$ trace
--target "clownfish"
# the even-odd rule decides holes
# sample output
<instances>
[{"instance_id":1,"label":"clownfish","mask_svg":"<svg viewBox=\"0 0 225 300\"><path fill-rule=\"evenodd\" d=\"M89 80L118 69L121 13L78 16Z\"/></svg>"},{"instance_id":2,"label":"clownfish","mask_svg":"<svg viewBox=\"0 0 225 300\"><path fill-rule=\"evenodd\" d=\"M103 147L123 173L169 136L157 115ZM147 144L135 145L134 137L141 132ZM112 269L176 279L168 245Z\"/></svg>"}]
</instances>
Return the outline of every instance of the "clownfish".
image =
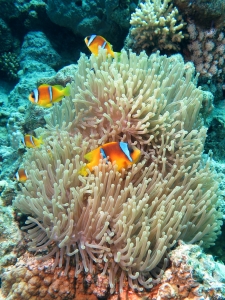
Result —
<instances>
[{"instance_id":1,"label":"clownfish","mask_svg":"<svg viewBox=\"0 0 225 300\"><path fill-rule=\"evenodd\" d=\"M25 135L25 136L21 138L21 140L25 147L26 146L28 148L33 148L40 147L41 143L42 145L43 143L42 137L41 137L38 139L31 135Z\"/></svg>"},{"instance_id":2,"label":"clownfish","mask_svg":"<svg viewBox=\"0 0 225 300\"><path fill-rule=\"evenodd\" d=\"M47 84L42 84L37 88L33 90L29 96L29 100L33 103L43 107L47 108L51 107L53 103L61 101L64 96L69 96L70 94L70 90L69 86L65 87L58 85L51 86Z\"/></svg>"},{"instance_id":3,"label":"clownfish","mask_svg":"<svg viewBox=\"0 0 225 300\"><path fill-rule=\"evenodd\" d=\"M91 172L93 168L93 167L98 165L101 158L106 159L107 159L111 162L116 162L117 167L117 171L119 171L123 169L124 168L125 169L138 162L141 154L140 150L134 146L130 146L128 143L124 142L111 142L103 145L86 154L84 158L89 161L86 166L82 167L79 172L80 175L87 176L88 174L87 170L88 168Z\"/></svg>"},{"instance_id":4,"label":"clownfish","mask_svg":"<svg viewBox=\"0 0 225 300\"><path fill-rule=\"evenodd\" d=\"M14 179L20 182L25 182L28 178L28 177L27 173L25 169L19 169L16 173L14 177Z\"/></svg>"},{"instance_id":5,"label":"clownfish","mask_svg":"<svg viewBox=\"0 0 225 300\"><path fill-rule=\"evenodd\" d=\"M95 35L90 35L92 36L87 36L84 40L86 44L89 49L94 55L98 55L99 47L99 46L102 48L107 50L107 54L110 54L114 59L115 53L112 49L112 45L101 36Z\"/></svg>"}]
</instances>

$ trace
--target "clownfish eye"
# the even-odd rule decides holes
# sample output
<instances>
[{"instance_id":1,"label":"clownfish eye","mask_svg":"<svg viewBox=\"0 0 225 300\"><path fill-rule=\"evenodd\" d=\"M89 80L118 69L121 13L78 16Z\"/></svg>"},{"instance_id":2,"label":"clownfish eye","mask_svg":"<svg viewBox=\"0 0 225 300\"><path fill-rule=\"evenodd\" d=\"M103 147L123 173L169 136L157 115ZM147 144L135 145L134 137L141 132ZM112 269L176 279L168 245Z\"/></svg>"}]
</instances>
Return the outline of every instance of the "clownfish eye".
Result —
<instances>
[{"instance_id":1,"label":"clownfish eye","mask_svg":"<svg viewBox=\"0 0 225 300\"><path fill-rule=\"evenodd\" d=\"M128 145L128 149L130 153L133 153L134 151L133 147L132 147Z\"/></svg>"},{"instance_id":2,"label":"clownfish eye","mask_svg":"<svg viewBox=\"0 0 225 300\"><path fill-rule=\"evenodd\" d=\"M35 97L33 92L32 91L31 96L34 100Z\"/></svg>"}]
</instances>

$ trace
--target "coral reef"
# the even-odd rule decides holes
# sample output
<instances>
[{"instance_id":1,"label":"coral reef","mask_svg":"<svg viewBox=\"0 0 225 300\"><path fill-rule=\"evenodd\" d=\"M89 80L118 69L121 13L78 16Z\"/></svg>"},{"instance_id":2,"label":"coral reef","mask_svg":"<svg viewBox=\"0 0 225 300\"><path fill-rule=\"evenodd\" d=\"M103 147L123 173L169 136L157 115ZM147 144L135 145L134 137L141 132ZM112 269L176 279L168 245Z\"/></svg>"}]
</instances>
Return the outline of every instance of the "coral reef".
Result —
<instances>
[{"instance_id":1,"label":"coral reef","mask_svg":"<svg viewBox=\"0 0 225 300\"><path fill-rule=\"evenodd\" d=\"M54 263L54 259L49 259L43 262L36 259L26 253L18 261L13 267L9 267L2 275L2 291L4 296L0 299L20 300L29 299L38 300L42 299L49 300L53 299L62 300L86 299L93 300L101 299L110 300L118 300L171 299L178 299L182 300L187 299L193 300L200 299L223 299L225 296L225 266L214 261L212 256L204 254L199 246L195 245L186 245L180 242L180 246L171 252L169 256L171 266L166 271L160 282L151 291L140 293L132 291L128 286L128 282L126 282L122 291L120 294L110 295L108 292L108 279L105 275L101 275L99 270L97 270L98 275L94 276L90 274L85 275L81 273L75 279L74 268L71 267L67 275L63 274L62 270L56 266L54 271L51 267Z\"/></svg>"},{"instance_id":2,"label":"coral reef","mask_svg":"<svg viewBox=\"0 0 225 300\"><path fill-rule=\"evenodd\" d=\"M193 22L188 24L187 29L189 33L190 41L188 48L191 53L190 60L194 62L196 69L200 74L200 76L205 77L211 80L215 79L223 82L225 70L225 32L214 28L207 30L197 26Z\"/></svg>"},{"instance_id":3,"label":"coral reef","mask_svg":"<svg viewBox=\"0 0 225 300\"><path fill-rule=\"evenodd\" d=\"M128 30L130 26L130 20L131 14L135 9L138 3L138 1L137 0L133 1L127 0L115 0L117 1L106 0L105 3L106 15L108 20L110 20L116 24L121 28L127 29Z\"/></svg>"},{"instance_id":4,"label":"coral reef","mask_svg":"<svg viewBox=\"0 0 225 300\"><path fill-rule=\"evenodd\" d=\"M51 44L44 33L40 32L29 32L25 37L21 48L20 59L20 63L21 69L18 73L20 79L18 83L10 93L9 95L10 101L9 105L12 107L16 107L16 111L19 106L26 107L28 103L28 96L32 89L36 88L37 82L40 78L44 78L53 76L57 73L54 69L58 69L62 63L60 55L54 50ZM40 114L40 110L35 107L33 107L34 110L38 110ZM40 119L42 124L41 117Z\"/></svg>"},{"instance_id":5,"label":"coral reef","mask_svg":"<svg viewBox=\"0 0 225 300\"><path fill-rule=\"evenodd\" d=\"M2 206L2 201L0 197L0 234L1 238L0 249L0 274L2 274L7 267L8 266L16 263L17 258L18 246L19 242L22 240L23 236L24 233L21 233L15 221L14 223L14 211L12 207L6 207ZM3 181L0 181L0 192L2 192L2 187L7 188L8 183Z\"/></svg>"},{"instance_id":6,"label":"coral reef","mask_svg":"<svg viewBox=\"0 0 225 300\"><path fill-rule=\"evenodd\" d=\"M49 0L47 6L47 13L52 22L73 31L76 36L82 36L83 38L92 34L96 34L104 36L115 48L118 52L123 45L123 41L127 33L129 26L129 21L131 13L133 12L139 0L127 1L129 0L116 0L112 1L108 0L105 1L101 0L89 0L83 1L83 0L71 2L69 8L67 1ZM81 47L82 43L78 46Z\"/></svg>"},{"instance_id":7,"label":"coral reef","mask_svg":"<svg viewBox=\"0 0 225 300\"><path fill-rule=\"evenodd\" d=\"M67 276L61 276L61 270L57 267L55 271L51 271L52 259L41 263L34 258L30 258L26 255L20 259L11 270L6 271L2 276L2 287L3 295L7 296L7 299L15 300L32 299L36 300L41 299L49 300L53 299L64 300L71 300L75 299L75 291L76 287L75 284L74 271L71 270Z\"/></svg>"},{"instance_id":8,"label":"coral reef","mask_svg":"<svg viewBox=\"0 0 225 300\"><path fill-rule=\"evenodd\" d=\"M172 264L170 268L166 270L161 281L161 284L157 295L161 296L164 299L171 299L171 297L175 299L223 299L225 296L225 267L223 264L215 262L212 256L204 254L199 246L195 245L186 245L181 242L179 247L178 247L169 254L170 260Z\"/></svg>"},{"instance_id":9,"label":"coral reef","mask_svg":"<svg viewBox=\"0 0 225 300\"><path fill-rule=\"evenodd\" d=\"M131 23L131 28L128 36L125 42L126 44L126 48L130 48L139 53L140 51L144 50L150 53L157 50L178 51L180 48L179 44L184 37L184 36L181 30L184 28L185 24L182 19L182 17L179 13L176 7L170 4L170 0L145 0L144 3L139 4L140 8L137 8L135 12L131 16L130 25Z\"/></svg>"},{"instance_id":10,"label":"coral reef","mask_svg":"<svg viewBox=\"0 0 225 300\"><path fill-rule=\"evenodd\" d=\"M224 150L225 144L224 138L225 132L224 124L225 122L225 114L224 110L225 106L225 101L221 101L214 109L211 115L211 120L207 135L208 135L205 146L205 151L207 152L211 150L213 151L213 158L219 162L224 163L225 149Z\"/></svg>"},{"instance_id":11,"label":"coral reef","mask_svg":"<svg viewBox=\"0 0 225 300\"><path fill-rule=\"evenodd\" d=\"M37 31L35 32L29 32L24 38L24 40L21 49L20 58L22 67L23 67L28 64L28 61L35 61L39 63L45 64L53 68L59 68L59 67L61 63L61 58L59 54L54 50L51 44L44 33L42 32Z\"/></svg>"},{"instance_id":12,"label":"coral reef","mask_svg":"<svg viewBox=\"0 0 225 300\"><path fill-rule=\"evenodd\" d=\"M18 55L14 54L16 53L9 52L5 52L5 53L0 54L0 72L2 72L6 74L8 78L12 80L16 80L18 77L19 66Z\"/></svg>"},{"instance_id":13,"label":"coral reef","mask_svg":"<svg viewBox=\"0 0 225 300\"><path fill-rule=\"evenodd\" d=\"M4 20L0 18L0 53L6 52L10 50L11 50L13 43L13 39L10 28L7 25L4 21Z\"/></svg>"},{"instance_id":14,"label":"coral reef","mask_svg":"<svg viewBox=\"0 0 225 300\"><path fill-rule=\"evenodd\" d=\"M105 12L104 11L105 6L104 1L100 0L90 1L92 0L82 1L83 0L71 2L69 8L67 1L55 1L49 0L47 7L47 13L51 21L61 26L69 28L75 33L82 34L83 37L99 31L100 29L105 27L106 23L104 17Z\"/></svg>"},{"instance_id":15,"label":"coral reef","mask_svg":"<svg viewBox=\"0 0 225 300\"><path fill-rule=\"evenodd\" d=\"M224 21L225 13L225 4L223 0L206 1L204 0L174 0L173 2L179 9L183 16L186 16L186 18L190 18L194 20L196 24L206 27L210 28L213 24L216 28L220 28L224 27L225 23Z\"/></svg>"},{"instance_id":16,"label":"coral reef","mask_svg":"<svg viewBox=\"0 0 225 300\"><path fill-rule=\"evenodd\" d=\"M126 279L131 289L141 291L158 283L167 263L166 255L179 238L189 243L199 242L208 247L212 245L220 232L222 214L218 209L218 178L212 170L209 160L201 160L206 131L199 113L204 93L196 87L197 82L192 64L185 65L180 54L168 58L157 53L149 57L143 53L138 56L132 52L128 54L124 51L113 59L102 49L97 57L92 54L89 60L85 55L81 56L71 89L71 96L65 99L61 105L56 104L47 120L47 129L40 129L36 131L44 137L45 145L41 148L28 150L23 163L28 173L28 179L19 191L14 203L16 207L29 216L25 227L28 231L30 251L37 251L40 257L44 254L47 259L54 255L55 259L53 267L63 267L65 275L73 264L76 278L83 271L95 274L96 265L101 265L101 275L107 277L110 293L122 290ZM104 143L123 140L142 149L142 160L130 169L117 172L115 164L102 160L86 178L79 175L79 170L84 164L84 154Z\"/></svg>"}]
</instances>

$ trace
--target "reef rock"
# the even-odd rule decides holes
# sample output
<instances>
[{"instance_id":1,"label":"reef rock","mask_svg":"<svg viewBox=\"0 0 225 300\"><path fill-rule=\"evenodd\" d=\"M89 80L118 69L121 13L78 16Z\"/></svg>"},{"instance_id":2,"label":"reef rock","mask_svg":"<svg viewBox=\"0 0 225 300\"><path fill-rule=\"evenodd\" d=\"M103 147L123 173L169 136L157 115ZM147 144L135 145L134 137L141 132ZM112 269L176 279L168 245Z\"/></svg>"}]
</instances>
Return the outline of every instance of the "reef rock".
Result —
<instances>
[{"instance_id":1,"label":"reef rock","mask_svg":"<svg viewBox=\"0 0 225 300\"><path fill-rule=\"evenodd\" d=\"M2 292L5 299L17 300L30 299L42 299L49 300L53 299L62 300L86 299L93 300L101 299L110 300L139 300L150 299L154 300L171 299L177 299L181 300L186 299L192 300L203 299L224 299L225 295L225 266L214 261L212 256L204 254L199 246L195 245L187 245L180 242L180 245L174 250L169 255L171 267L166 270L161 282L148 291L142 292L136 292L128 288L128 282L124 283L123 291L119 294L109 295L108 277L99 273L96 277L90 274L84 276L81 272L76 279L74 275L75 270L72 266L65 277L63 270L57 267L53 270L54 263L54 259L48 259L44 261L36 260L33 256L26 254L20 258L16 265L7 269L2 276Z\"/></svg>"},{"instance_id":2,"label":"reef rock","mask_svg":"<svg viewBox=\"0 0 225 300\"><path fill-rule=\"evenodd\" d=\"M194 20L197 24L201 25L205 28L206 27L223 27L225 23L224 24L225 10L225 4L224 0L204 1L206 0L175 0L174 3L179 9L181 13L185 15Z\"/></svg>"},{"instance_id":3,"label":"reef rock","mask_svg":"<svg viewBox=\"0 0 225 300\"><path fill-rule=\"evenodd\" d=\"M68 1L56 0L49 0L47 7L47 13L50 19L55 23L61 26L69 28L75 33L81 33L84 37L93 33L98 32L101 28L105 26L104 13L104 7L105 5L103 0L98 0L94 1L90 0L85 1L79 0L73 1L68 4Z\"/></svg>"},{"instance_id":4,"label":"reef rock","mask_svg":"<svg viewBox=\"0 0 225 300\"><path fill-rule=\"evenodd\" d=\"M39 31L33 31L35 32L30 32L25 36L23 44L21 50L20 58L21 60L21 65L24 67L30 59L47 65L53 68L58 68L61 62L61 58L59 54L54 50L51 44L44 33Z\"/></svg>"}]
</instances>

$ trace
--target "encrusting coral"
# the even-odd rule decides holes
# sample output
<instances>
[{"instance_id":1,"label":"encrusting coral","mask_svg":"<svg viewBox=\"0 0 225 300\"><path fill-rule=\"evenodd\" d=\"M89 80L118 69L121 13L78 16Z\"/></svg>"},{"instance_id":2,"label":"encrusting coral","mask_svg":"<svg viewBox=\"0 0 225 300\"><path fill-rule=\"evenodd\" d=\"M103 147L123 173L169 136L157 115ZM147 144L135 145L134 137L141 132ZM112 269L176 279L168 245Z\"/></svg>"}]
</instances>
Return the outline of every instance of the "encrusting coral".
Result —
<instances>
[{"instance_id":1,"label":"encrusting coral","mask_svg":"<svg viewBox=\"0 0 225 300\"><path fill-rule=\"evenodd\" d=\"M93 274L96 267L101 270L101 275L107 275L111 294L115 291L117 281L121 292L126 278L131 288L140 291L157 283L166 265L168 252L180 238L188 243L200 242L206 247L212 245L220 232L221 214L218 210L218 188L217 177L211 169L210 161L202 161L202 153L206 132L199 114L202 101L202 92L196 85L193 64L184 64L181 55L167 57L154 54L149 57L143 53L138 56L132 52L128 54L124 51L113 59L102 49L98 56L91 55L90 59L82 54L71 88L71 96L62 101L62 105L55 105L47 120L47 129L40 129L39 133L45 138L45 144L42 148L28 150L24 160L24 166L28 173L28 179L17 196L15 204L22 212L29 215L26 227L30 239L29 248L48 258L55 255L54 267L63 267L65 274L74 265L76 278L82 271ZM136 146L142 150L141 161L129 169L117 173L115 164L102 160L86 178L79 175L79 170L84 164L84 154L109 141L125 141Z\"/></svg>"},{"instance_id":2,"label":"encrusting coral","mask_svg":"<svg viewBox=\"0 0 225 300\"><path fill-rule=\"evenodd\" d=\"M131 28L128 36L125 42L127 50L130 48L134 51L139 53L140 51L144 50L148 52L156 51L156 49L171 51L171 50L176 51L180 49L179 45L184 36L181 30L185 27L186 23L185 24L180 13L179 15L178 9L171 4L171 0L145 0L144 3L139 4L140 8L136 8L136 10L131 16L130 25L131 23Z\"/></svg>"}]
</instances>

